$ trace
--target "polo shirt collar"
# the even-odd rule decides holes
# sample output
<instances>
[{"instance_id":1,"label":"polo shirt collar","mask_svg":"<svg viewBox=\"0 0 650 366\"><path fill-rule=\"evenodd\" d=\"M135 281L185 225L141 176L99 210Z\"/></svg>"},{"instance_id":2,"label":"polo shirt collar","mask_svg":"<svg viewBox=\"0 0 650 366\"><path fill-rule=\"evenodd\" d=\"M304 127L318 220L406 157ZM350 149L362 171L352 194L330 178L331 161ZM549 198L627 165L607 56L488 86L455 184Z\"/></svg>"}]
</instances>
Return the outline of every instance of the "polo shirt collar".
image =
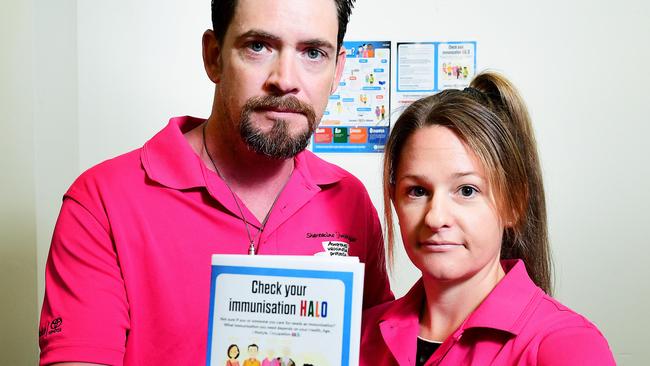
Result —
<instances>
[{"instance_id":1,"label":"polo shirt collar","mask_svg":"<svg viewBox=\"0 0 650 366\"><path fill-rule=\"evenodd\" d=\"M472 314L468 318L461 327L462 330L473 328L491 328L517 335L521 330L543 296L543 291L535 285L528 275L523 260L502 260L501 263L506 275Z\"/></svg>"},{"instance_id":2,"label":"polo shirt collar","mask_svg":"<svg viewBox=\"0 0 650 366\"><path fill-rule=\"evenodd\" d=\"M183 134L205 122L205 119L186 116L171 118L167 126L144 144L141 154L141 161L149 178L167 187L177 189L187 189L207 186L205 177L204 164L188 143ZM294 176L298 172L304 179L307 184L313 186L323 186L332 184L341 180L345 175L343 170L315 156L312 152L306 150L295 156L295 166Z\"/></svg>"},{"instance_id":3,"label":"polo shirt collar","mask_svg":"<svg viewBox=\"0 0 650 366\"><path fill-rule=\"evenodd\" d=\"M383 338L394 357L400 365L409 364L415 364L415 359L417 348L417 337L419 333L419 315L425 299L423 282L420 278L405 296L391 303L388 308L378 320L378 325Z\"/></svg>"},{"instance_id":4,"label":"polo shirt collar","mask_svg":"<svg viewBox=\"0 0 650 366\"><path fill-rule=\"evenodd\" d=\"M144 144L141 154L141 161L147 175L151 179L167 187L180 190L206 186L203 170L203 163L187 141L183 134L203 123L205 119L186 116L172 118L166 127Z\"/></svg>"},{"instance_id":5,"label":"polo shirt collar","mask_svg":"<svg viewBox=\"0 0 650 366\"><path fill-rule=\"evenodd\" d=\"M465 330L473 328L485 328L503 331L516 335L518 334L544 295L543 291L534 284L527 274L523 260L501 260L506 275L479 306L451 336L458 339ZM419 317L425 298L425 293L422 279L420 279L405 296L391 303L378 321L378 325L386 343L399 364L412 364L416 361L410 359L416 354L417 344L416 340L419 332Z\"/></svg>"},{"instance_id":6,"label":"polo shirt collar","mask_svg":"<svg viewBox=\"0 0 650 366\"><path fill-rule=\"evenodd\" d=\"M294 169L302 175L306 181L314 185L323 186L333 184L341 180L345 176L345 172L342 169L319 158L313 153L307 150L304 150L295 157L295 165Z\"/></svg>"}]
</instances>

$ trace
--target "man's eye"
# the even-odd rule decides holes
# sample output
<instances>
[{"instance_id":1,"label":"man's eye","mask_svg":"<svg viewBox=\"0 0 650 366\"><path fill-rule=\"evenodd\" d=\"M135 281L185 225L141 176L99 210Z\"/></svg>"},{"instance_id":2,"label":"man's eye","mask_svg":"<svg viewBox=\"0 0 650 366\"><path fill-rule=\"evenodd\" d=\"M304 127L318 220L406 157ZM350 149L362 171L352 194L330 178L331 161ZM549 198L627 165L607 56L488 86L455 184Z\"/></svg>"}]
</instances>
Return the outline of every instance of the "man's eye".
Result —
<instances>
[{"instance_id":1,"label":"man's eye","mask_svg":"<svg viewBox=\"0 0 650 366\"><path fill-rule=\"evenodd\" d=\"M426 191L423 187L417 186L409 189L408 194L409 196L416 197L420 197L425 196L427 192Z\"/></svg>"},{"instance_id":2,"label":"man's eye","mask_svg":"<svg viewBox=\"0 0 650 366\"><path fill-rule=\"evenodd\" d=\"M250 49L255 52L261 52L264 48L264 44L260 42L254 42L249 45L249 47Z\"/></svg>"},{"instance_id":3,"label":"man's eye","mask_svg":"<svg viewBox=\"0 0 650 366\"><path fill-rule=\"evenodd\" d=\"M312 48L312 49L307 50L307 54L308 58L313 59L317 59L323 56L322 52L320 50Z\"/></svg>"},{"instance_id":4,"label":"man's eye","mask_svg":"<svg viewBox=\"0 0 650 366\"><path fill-rule=\"evenodd\" d=\"M459 192L462 197L467 198L474 196L478 191L477 189L471 186L467 186L467 185L459 188Z\"/></svg>"}]
</instances>

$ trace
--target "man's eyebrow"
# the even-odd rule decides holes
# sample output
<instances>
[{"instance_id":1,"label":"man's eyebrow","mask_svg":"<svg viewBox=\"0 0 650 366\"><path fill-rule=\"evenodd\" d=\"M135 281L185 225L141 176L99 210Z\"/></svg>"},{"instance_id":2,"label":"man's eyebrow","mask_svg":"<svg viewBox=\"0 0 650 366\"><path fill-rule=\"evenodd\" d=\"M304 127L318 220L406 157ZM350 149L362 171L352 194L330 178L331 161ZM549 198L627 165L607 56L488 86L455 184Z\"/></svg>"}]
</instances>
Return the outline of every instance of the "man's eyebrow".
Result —
<instances>
[{"instance_id":1,"label":"man's eyebrow","mask_svg":"<svg viewBox=\"0 0 650 366\"><path fill-rule=\"evenodd\" d=\"M310 47L319 48L324 48L332 50L336 48L335 47L332 43L322 39L312 39L301 42L300 43Z\"/></svg>"},{"instance_id":2,"label":"man's eyebrow","mask_svg":"<svg viewBox=\"0 0 650 366\"><path fill-rule=\"evenodd\" d=\"M271 41L281 41L280 37L277 36L273 34L260 30L252 29L242 34L237 37L239 39L248 39L252 38L257 39L261 39Z\"/></svg>"},{"instance_id":3,"label":"man's eyebrow","mask_svg":"<svg viewBox=\"0 0 650 366\"><path fill-rule=\"evenodd\" d=\"M282 39L278 36L268 32L262 30L256 29L252 29L236 37L241 40L248 39L257 39L276 42L280 42ZM336 47L330 42L326 40L322 39L315 38L298 42L302 45L310 47L319 48L324 48L332 50Z\"/></svg>"}]
</instances>

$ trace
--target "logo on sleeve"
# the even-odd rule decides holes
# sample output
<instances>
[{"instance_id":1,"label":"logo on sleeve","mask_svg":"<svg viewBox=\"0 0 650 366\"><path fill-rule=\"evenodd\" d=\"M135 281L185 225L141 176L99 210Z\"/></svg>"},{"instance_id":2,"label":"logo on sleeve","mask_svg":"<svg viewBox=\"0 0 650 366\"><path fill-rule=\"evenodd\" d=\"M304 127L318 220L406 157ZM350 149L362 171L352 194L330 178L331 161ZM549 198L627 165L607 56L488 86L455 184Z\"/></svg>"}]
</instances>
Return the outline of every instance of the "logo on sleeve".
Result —
<instances>
[{"instance_id":1,"label":"logo on sleeve","mask_svg":"<svg viewBox=\"0 0 650 366\"><path fill-rule=\"evenodd\" d=\"M63 322L61 317L58 317L49 322L45 325L39 328L39 338L41 337L45 337L56 333L60 333L62 330L62 324Z\"/></svg>"}]
</instances>

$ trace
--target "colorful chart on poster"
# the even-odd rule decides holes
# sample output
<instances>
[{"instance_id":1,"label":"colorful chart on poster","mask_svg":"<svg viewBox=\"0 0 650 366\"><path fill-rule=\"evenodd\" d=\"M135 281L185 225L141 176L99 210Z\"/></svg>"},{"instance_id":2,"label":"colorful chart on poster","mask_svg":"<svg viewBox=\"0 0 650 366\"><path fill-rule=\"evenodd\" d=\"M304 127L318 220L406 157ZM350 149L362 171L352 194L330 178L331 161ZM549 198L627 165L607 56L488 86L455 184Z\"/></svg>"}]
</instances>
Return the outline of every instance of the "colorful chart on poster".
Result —
<instances>
[{"instance_id":1,"label":"colorful chart on poster","mask_svg":"<svg viewBox=\"0 0 650 366\"><path fill-rule=\"evenodd\" d=\"M372 42L343 42L347 52L345 68L336 92L331 95L321 122L314 134L312 142L312 148L314 152L383 152L390 126L389 118L390 114L390 75L391 45L390 41Z\"/></svg>"},{"instance_id":2,"label":"colorful chart on poster","mask_svg":"<svg viewBox=\"0 0 650 366\"><path fill-rule=\"evenodd\" d=\"M471 80L476 73L476 41L466 42L405 42L397 43L397 63L396 67L397 73L396 98L397 112L409 105L414 101L442 90L455 88L462 89L468 86Z\"/></svg>"}]
</instances>

